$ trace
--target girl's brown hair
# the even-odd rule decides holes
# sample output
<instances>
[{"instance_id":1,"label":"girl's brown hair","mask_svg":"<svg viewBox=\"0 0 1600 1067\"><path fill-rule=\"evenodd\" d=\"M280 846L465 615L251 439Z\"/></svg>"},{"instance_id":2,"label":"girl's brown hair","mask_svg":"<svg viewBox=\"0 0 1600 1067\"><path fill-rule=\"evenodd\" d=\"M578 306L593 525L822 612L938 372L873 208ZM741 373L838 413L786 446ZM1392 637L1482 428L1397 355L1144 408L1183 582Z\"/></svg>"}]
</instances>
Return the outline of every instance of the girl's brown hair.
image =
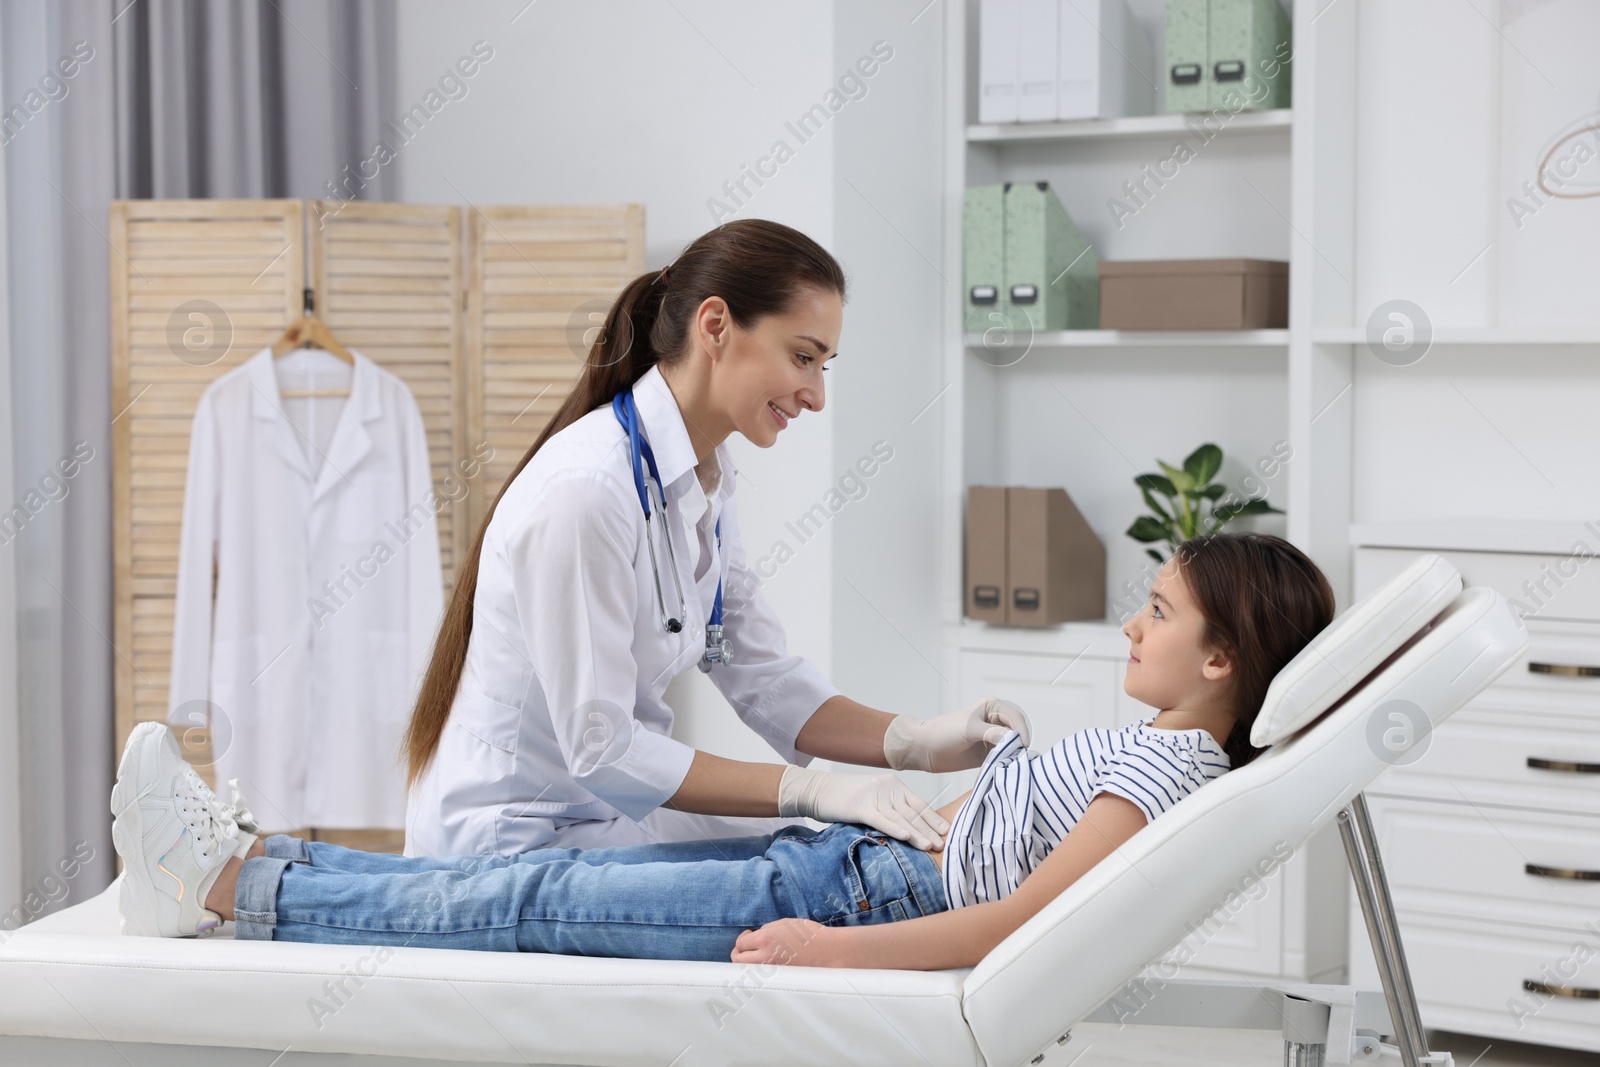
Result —
<instances>
[{"instance_id":1,"label":"girl's brown hair","mask_svg":"<svg viewBox=\"0 0 1600 1067\"><path fill-rule=\"evenodd\" d=\"M813 240L789 226L761 219L728 221L694 240L666 270L638 275L622 289L598 330L575 387L497 493L461 566L402 745L408 759L408 788L424 772L437 748L460 682L473 623L473 604L484 535L505 489L552 436L636 383L653 365L674 366L689 353L689 333L701 304L711 295L724 299L734 324L749 331L764 317L789 313L805 287L846 295L846 278L836 259Z\"/></svg>"},{"instance_id":2,"label":"girl's brown hair","mask_svg":"<svg viewBox=\"0 0 1600 1067\"><path fill-rule=\"evenodd\" d=\"M1324 573L1299 549L1280 536L1258 533L1215 533L1191 538L1181 543L1175 554L1189 592L1206 621L1203 640L1207 648L1223 651L1234 662L1232 697L1238 716L1224 746L1234 770L1253 760L1263 749L1252 746L1248 737L1272 679L1335 616L1335 595Z\"/></svg>"}]
</instances>

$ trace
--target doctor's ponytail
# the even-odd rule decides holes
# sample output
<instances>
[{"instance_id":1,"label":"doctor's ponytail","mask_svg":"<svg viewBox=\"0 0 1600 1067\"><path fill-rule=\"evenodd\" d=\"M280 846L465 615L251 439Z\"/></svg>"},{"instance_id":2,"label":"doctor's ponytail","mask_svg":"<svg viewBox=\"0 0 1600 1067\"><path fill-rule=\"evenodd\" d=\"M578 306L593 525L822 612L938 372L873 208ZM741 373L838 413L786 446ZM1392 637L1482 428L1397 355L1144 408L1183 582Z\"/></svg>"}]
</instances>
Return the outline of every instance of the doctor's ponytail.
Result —
<instances>
[{"instance_id":1,"label":"doctor's ponytail","mask_svg":"<svg viewBox=\"0 0 1600 1067\"><path fill-rule=\"evenodd\" d=\"M402 746L408 765L407 786L412 786L431 762L443 733L461 678L471 633L480 554L487 528L506 489L549 438L633 385L655 365L670 366L689 355L689 330L703 301L715 295L726 302L733 322L747 331L766 316L788 314L807 288L846 295L846 277L834 257L799 230L766 219L730 220L694 240L668 268L635 276L615 299L583 357L585 363L574 388L496 494L459 569L454 590L447 605Z\"/></svg>"}]
</instances>

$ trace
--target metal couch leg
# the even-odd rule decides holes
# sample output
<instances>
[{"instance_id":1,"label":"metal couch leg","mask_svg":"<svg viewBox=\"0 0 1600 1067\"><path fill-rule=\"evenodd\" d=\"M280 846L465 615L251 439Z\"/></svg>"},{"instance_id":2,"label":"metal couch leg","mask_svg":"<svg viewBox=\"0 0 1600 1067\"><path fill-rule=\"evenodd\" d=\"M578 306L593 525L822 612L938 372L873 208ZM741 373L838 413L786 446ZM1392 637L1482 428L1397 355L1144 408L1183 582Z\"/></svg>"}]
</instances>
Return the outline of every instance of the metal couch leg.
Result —
<instances>
[{"instance_id":1,"label":"metal couch leg","mask_svg":"<svg viewBox=\"0 0 1600 1067\"><path fill-rule=\"evenodd\" d=\"M1324 1057L1325 1045L1286 1041L1284 1045L1284 1067L1324 1067Z\"/></svg>"},{"instance_id":2,"label":"metal couch leg","mask_svg":"<svg viewBox=\"0 0 1600 1067\"><path fill-rule=\"evenodd\" d=\"M1358 793L1347 807L1339 812L1338 819L1346 853L1377 964L1391 1018L1397 1030L1395 1035L1404 1067L1426 1067L1454 1062L1449 1053L1430 1054L1428 1048L1374 831L1363 795Z\"/></svg>"},{"instance_id":3,"label":"metal couch leg","mask_svg":"<svg viewBox=\"0 0 1600 1067\"><path fill-rule=\"evenodd\" d=\"M1325 1067L1327 1043L1336 1037L1330 1032L1331 1006L1326 1003L1293 995L1285 994L1283 1002L1284 1038L1284 1067Z\"/></svg>"}]
</instances>

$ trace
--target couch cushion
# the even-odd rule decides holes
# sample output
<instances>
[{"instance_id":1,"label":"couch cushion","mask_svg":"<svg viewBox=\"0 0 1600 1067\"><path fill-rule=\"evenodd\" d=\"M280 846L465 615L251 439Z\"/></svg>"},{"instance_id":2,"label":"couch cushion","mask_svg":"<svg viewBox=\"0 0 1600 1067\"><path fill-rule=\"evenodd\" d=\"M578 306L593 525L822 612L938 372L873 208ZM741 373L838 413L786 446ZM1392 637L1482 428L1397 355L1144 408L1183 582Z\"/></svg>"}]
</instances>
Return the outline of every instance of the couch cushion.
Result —
<instances>
[{"instance_id":1,"label":"couch cushion","mask_svg":"<svg viewBox=\"0 0 1600 1067\"><path fill-rule=\"evenodd\" d=\"M1463 582L1457 569L1437 553L1425 553L1383 586L1340 614L1302 649L1272 680L1250 734L1251 745L1266 748L1291 735L1321 715L1448 606L1462 590Z\"/></svg>"},{"instance_id":2,"label":"couch cushion","mask_svg":"<svg viewBox=\"0 0 1600 1067\"><path fill-rule=\"evenodd\" d=\"M392 949L231 939L166 939L120 935L116 881L102 894L22 928L0 947L0 1034L250 1048L537 1064L726 1064L907 1063L969 1067L984 1063L961 1011L962 984L970 968L933 972L748 965L418 948Z\"/></svg>"}]
</instances>

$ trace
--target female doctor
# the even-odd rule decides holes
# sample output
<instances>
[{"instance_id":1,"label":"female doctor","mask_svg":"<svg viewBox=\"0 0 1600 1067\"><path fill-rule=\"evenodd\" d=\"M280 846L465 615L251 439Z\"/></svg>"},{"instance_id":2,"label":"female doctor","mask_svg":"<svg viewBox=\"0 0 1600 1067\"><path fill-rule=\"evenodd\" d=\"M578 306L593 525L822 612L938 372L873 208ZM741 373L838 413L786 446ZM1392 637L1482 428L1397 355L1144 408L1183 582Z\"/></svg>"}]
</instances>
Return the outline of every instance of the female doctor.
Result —
<instances>
[{"instance_id":1,"label":"female doctor","mask_svg":"<svg viewBox=\"0 0 1600 1067\"><path fill-rule=\"evenodd\" d=\"M460 571L405 738L409 763L406 855L442 856L712 839L768 833L798 817L864 823L923 849L941 844L947 823L893 775L840 774L809 769L812 757L882 768L945 771L975 767L1008 728L1031 737L1024 715L992 699L928 720L874 710L842 695L809 660L787 653L782 626L759 591L740 542L730 433L767 448L800 412L824 407L823 372L840 335L846 278L831 254L793 228L761 219L726 222L693 242L669 268L633 279L612 306L573 391L501 489ZM769 743L786 764L745 763L696 750L670 737L673 713L662 697L673 676L699 666L746 724Z\"/></svg>"}]
</instances>

